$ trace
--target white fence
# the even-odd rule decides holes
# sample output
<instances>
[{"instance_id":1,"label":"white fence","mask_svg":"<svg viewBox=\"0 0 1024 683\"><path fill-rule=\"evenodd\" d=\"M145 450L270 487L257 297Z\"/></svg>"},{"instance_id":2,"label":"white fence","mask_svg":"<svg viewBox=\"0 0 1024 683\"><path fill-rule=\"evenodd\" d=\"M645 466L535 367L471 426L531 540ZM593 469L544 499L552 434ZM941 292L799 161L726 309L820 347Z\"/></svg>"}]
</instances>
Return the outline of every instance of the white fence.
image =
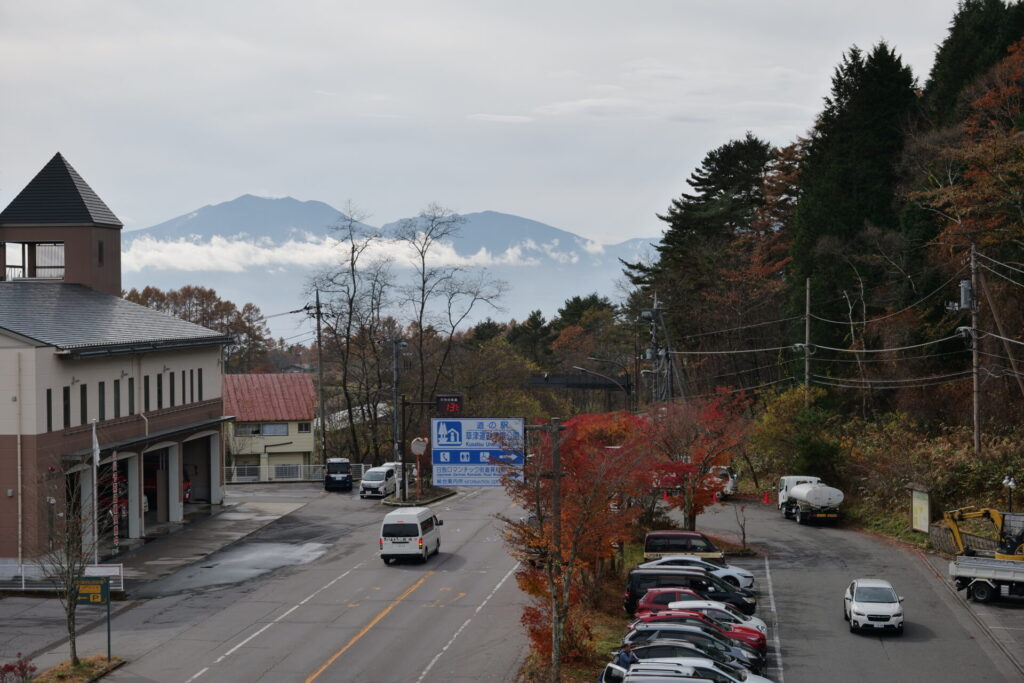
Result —
<instances>
[{"instance_id":1,"label":"white fence","mask_svg":"<svg viewBox=\"0 0 1024 683\"><path fill-rule=\"evenodd\" d=\"M13 563L0 563L0 590L23 591L56 591L57 587L52 579L48 578L42 565L35 563L24 563L20 565ZM110 591L124 591L123 564L100 564L85 567L84 576L93 577L108 577Z\"/></svg>"},{"instance_id":2,"label":"white fence","mask_svg":"<svg viewBox=\"0 0 1024 683\"><path fill-rule=\"evenodd\" d=\"M288 481L323 481L324 475L324 465L275 464L267 466L251 465L225 466L225 483L242 483ZM351 463L351 469L353 481L360 481L365 471L374 465L359 463Z\"/></svg>"}]
</instances>

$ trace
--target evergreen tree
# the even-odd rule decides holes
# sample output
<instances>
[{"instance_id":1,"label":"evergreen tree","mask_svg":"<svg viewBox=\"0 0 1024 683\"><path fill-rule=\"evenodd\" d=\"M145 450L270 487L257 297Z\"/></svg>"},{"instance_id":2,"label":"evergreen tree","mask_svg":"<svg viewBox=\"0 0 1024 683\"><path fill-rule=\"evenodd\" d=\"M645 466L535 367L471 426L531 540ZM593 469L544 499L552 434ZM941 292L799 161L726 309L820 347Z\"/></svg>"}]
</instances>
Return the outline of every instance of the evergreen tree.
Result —
<instances>
[{"instance_id":1,"label":"evergreen tree","mask_svg":"<svg viewBox=\"0 0 1024 683\"><path fill-rule=\"evenodd\" d=\"M1024 37L1024 2L1015 2L1008 5L1002 0L962 0L951 22L948 35L939 47L925 90L926 104L940 126L951 124L962 118L962 103L959 98L960 93L978 77L1006 55L1009 46Z\"/></svg>"},{"instance_id":2,"label":"evergreen tree","mask_svg":"<svg viewBox=\"0 0 1024 683\"><path fill-rule=\"evenodd\" d=\"M910 70L885 43L879 43L867 56L856 47L851 48L835 71L830 94L807 143L800 173L800 197L796 211L790 275L790 298L795 312L803 312L804 280L810 276L818 315L835 319L848 318L850 297L862 297L865 284L871 282L871 274L857 269L848 258L850 246L866 226L897 227L896 207L897 163L903 146L904 126L916 102L915 82Z\"/></svg>"}]
</instances>

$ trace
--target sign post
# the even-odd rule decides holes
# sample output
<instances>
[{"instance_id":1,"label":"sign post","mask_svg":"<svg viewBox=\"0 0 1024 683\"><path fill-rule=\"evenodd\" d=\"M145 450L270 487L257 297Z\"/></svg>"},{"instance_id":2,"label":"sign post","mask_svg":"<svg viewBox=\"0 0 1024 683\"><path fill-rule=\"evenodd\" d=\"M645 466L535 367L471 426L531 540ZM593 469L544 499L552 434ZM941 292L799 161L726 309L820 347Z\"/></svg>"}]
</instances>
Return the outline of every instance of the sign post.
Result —
<instances>
[{"instance_id":1,"label":"sign post","mask_svg":"<svg viewBox=\"0 0 1024 683\"><path fill-rule=\"evenodd\" d=\"M107 615L107 661L111 661L111 620L110 607L109 578L105 576L99 577L79 577L77 603L90 605L105 604Z\"/></svg>"},{"instance_id":2,"label":"sign post","mask_svg":"<svg viewBox=\"0 0 1024 683\"><path fill-rule=\"evenodd\" d=\"M426 451L428 440L421 437L417 437L412 440L410 444L410 449L416 458L416 491L417 501L422 500L421 479L422 481L422 466L420 458Z\"/></svg>"},{"instance_id":3,"label":"sign post","mask_svg":"<svg viewBox=\"0 0 1024 683\"><path fill-rule=\"evenodd\" d=\"M508 471L509 466L518 468L520 478L524 460L524 418L433 418L431 422L431 435L433 482L434 486L501 486L501 476Z\"/></svg>"}]
</instances>

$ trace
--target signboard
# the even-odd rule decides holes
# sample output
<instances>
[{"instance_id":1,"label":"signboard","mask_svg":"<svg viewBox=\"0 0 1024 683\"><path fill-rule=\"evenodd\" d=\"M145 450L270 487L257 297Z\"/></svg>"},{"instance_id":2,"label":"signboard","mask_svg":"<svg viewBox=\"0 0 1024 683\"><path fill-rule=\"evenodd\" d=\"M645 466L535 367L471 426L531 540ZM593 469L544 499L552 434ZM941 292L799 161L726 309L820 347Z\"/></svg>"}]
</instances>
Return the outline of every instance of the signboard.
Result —
<instances>
[{"instance_id":1,"label":"signboard","mask_svg":"<svg viewBox=\"0 0 1024 683\"><path fill-rule=\"evenodd\" d=\"M433 482L434 486L500 486L502 476L509 471L509 466L516 467L520 473L523 465L524 418L433 418L431 422L431 441Z\"/></svg>"},{"instance_id":2,"label":"signboard","mask_svg":"<svg viewBox=\"0 0 1024 683\"><path fill-rule=\"evenodd\" d=\"M928 492L915 489L912 492L912 530L928 533L930 525L930 513L929 496Z\"/></svg>"},{"instance_id":3,"label":"signboard","mask_svg":"<svg viewBox=\"0 0 1024 683\"><path fill-rule=\"evenodd\" d=\"M109 604L109 581L108 577L79 577L78 589L77 604L89 604L96 605Z\"/></svg>"},{"instance_id":4,"label":"signboard","mask_svg":"<svg viewBox=\"0 0 1024 683\"><path fill-rule=\"evenodd\" d=\"M435 408L438 413L448 416L457 416L462 414L462 393L440 393L436 395L436 403Z\"/></svg>"}]
</instances>

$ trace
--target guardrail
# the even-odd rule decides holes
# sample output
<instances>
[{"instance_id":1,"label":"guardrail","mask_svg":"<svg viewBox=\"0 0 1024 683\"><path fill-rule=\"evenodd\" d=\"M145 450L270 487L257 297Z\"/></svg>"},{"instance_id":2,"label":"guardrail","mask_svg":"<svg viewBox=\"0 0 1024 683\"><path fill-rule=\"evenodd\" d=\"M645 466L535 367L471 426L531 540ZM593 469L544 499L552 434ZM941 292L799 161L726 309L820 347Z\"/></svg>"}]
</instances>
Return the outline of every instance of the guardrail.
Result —
<instances>
[{"instance_id":1,"label":"guardrail","mask_svg":"<svg viewBox=\"0 0 1024 683\"><path fill-rule=\"evenodd\" d=\"M58 589L54 579L48 576L44 566L39 563L24 563L20 565L13 563L0 563L0 590L5 590L29 592L56 592ZM83 575L89 577L97 577L104 576L109 578L109 586L111 591L124 591L124 576L122 564L87 565Z\"/></svg>"},{"instance_id":2,"label":"guardrail","mask_svg":"<svg viewBox=\"0 0 1024 683\"><path fill-rule=\"evenodd\" d=\"M241 465L225 467L225 482L232 483L277 482L300 481L323 481L324 475L324 465L273 464L268 466L254 465ZM374 466L370 464L358 463L351 463L351 469L353 481L360 481L365 471Z\"/></svg>"}]
</instances>

